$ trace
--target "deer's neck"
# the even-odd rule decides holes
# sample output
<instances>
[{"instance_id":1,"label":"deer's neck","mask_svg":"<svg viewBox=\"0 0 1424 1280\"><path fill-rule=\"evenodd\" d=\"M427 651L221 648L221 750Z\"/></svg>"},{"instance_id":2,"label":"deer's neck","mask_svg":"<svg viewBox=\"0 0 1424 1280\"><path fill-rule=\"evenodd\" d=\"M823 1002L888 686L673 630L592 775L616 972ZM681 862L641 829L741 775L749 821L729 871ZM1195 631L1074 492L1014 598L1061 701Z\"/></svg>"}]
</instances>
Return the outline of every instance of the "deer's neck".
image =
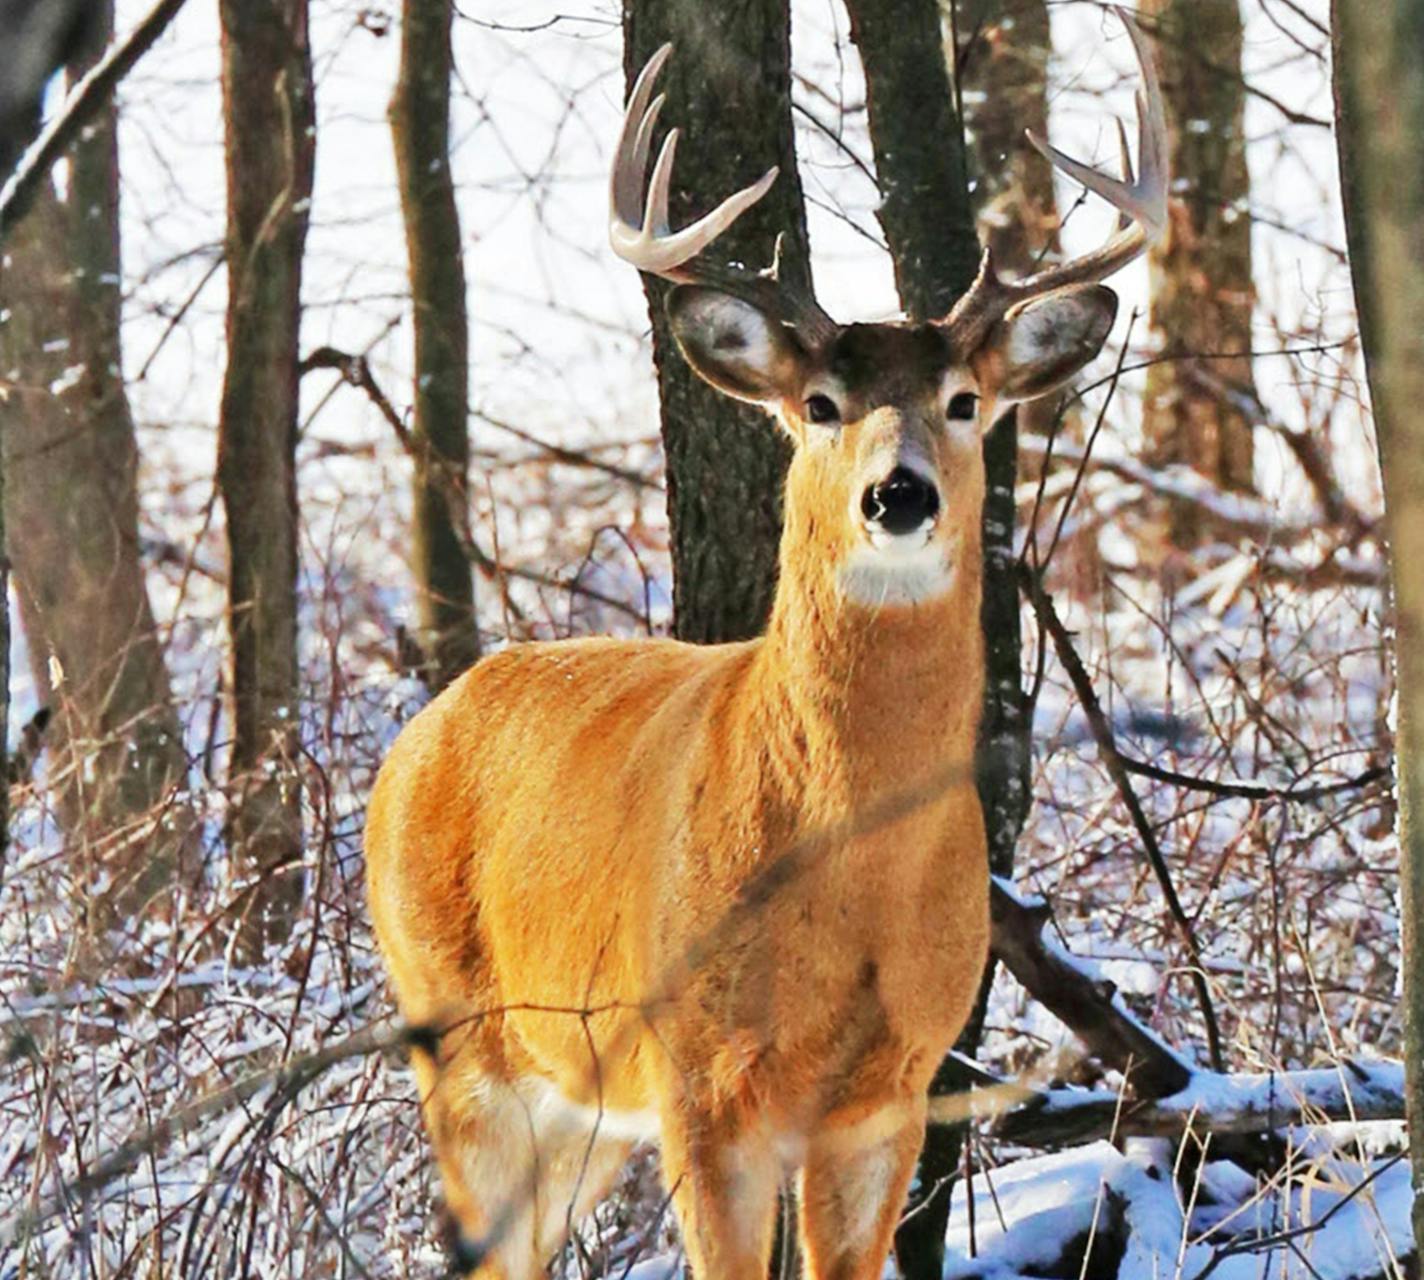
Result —
<instances>
[{"instance_id":1,"label":"deer's neck","mask_svg":"<svg viewBox=\"0 0 1424 1280\"><path fill-rule=\"evenodd\" d=\"M750 676L752 730L762 736L764 752L782 787L818 810L864 805L942 777L961 764L970 780L983 686L983 645L979 616L982 579L977 521L958 544L947 590L915 604L873 609L847 599L834 575L834 561L805 543L815 530L797 529L789 516L782 549L781 577L769 629Z\"/></svg>"}]
</instances>

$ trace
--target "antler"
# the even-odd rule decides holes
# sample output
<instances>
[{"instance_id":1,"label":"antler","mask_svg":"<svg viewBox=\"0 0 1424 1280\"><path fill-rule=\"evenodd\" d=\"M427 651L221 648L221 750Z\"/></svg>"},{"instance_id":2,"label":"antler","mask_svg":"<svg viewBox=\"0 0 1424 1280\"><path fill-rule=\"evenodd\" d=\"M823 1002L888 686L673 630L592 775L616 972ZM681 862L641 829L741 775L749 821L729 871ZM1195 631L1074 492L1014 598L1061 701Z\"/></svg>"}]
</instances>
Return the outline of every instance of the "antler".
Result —
<instances>
[{"instance_id":1,"label":"antler","mask_svg":"<svg viewBox=\"0 0 1424 1280\"><path fill-rule=\"evenodd\" d=\"M1167 226L1167 132L1160 88L1147 39L1127 10L1113 6L1131 39L1143 79L1143 88L1137 91L1139 172L1134 178L1124 127L1117 121L1124 177L1119 181L1064 154L1029 131L1028 140L1050 162L1105 199L1120 211L1119 227L1104 245L1085 255L1020 280L1004 281L999 278L986 248L976 280L943 322L964 332L968 346L977 346L992 325L1015 305L1064 286L1101 280L1138 257L1148 246L1159 241Z\"/></svg>"},{"instance_id":2,"label":"antler","mask_svg":"<svg viewBox=\"0 0 1424 1280\"><path fill-rule=\"evenodd\" d=\"M757 182L734 193L694 223L674 233L668 223L668 202L679 130L674 127L664 140L643 195L654 129L666 96L652 97L654 82L672 51L672 44L664 44L648 61L634 85L618 142L610 182L610 242L615 253L641 271L679 283L707 283L770 312L795 329L813 347L829 339L839 328L808 293L778 280L776 261L767 272L697 261L702 252L770 189L780 170L773 166Z\"/></svg>"}]
</instances>

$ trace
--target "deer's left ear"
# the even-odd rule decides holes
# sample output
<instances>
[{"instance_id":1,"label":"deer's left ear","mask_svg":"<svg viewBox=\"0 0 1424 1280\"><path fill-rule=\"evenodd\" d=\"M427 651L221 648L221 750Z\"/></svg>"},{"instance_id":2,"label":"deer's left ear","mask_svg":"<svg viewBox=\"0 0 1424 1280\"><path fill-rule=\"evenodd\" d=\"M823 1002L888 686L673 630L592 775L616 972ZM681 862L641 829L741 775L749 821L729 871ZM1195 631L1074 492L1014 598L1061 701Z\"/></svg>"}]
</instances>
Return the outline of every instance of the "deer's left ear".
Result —
<instances>
[{"instance_id":1,"label":"deer's left ear","mask_svg":"<svg viewBox=\"0 0 1424 1280\"><path fill-rule=\"evenodd\" d=\"M982 385L995 387L999 403L1028 401L1043 396L1065 383L1099 352L1114 322L1118 303L1115 293L1104 285L1090 284L1069 286L1017 305L996 325L974 360Z\"/></svg>"}]
</instances>

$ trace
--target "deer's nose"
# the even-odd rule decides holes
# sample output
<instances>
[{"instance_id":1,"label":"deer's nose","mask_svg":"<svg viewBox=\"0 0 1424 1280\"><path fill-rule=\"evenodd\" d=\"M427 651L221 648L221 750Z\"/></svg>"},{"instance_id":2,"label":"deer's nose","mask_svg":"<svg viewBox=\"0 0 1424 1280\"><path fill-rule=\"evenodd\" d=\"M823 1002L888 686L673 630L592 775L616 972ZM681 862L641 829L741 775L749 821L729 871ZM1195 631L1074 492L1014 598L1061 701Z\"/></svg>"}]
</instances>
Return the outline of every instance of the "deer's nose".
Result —
<instances>
[{"instance_id":1,"label":"deer's nose","mask_svg":"<svg viewBox=\"0 0 1424 1280\"><path fill-rule=\"evenodd\" d=\"M861 508L866 521L894 535L902 535L918 529L937 515L940 505L938 491L933 483L909 468L900 465L882 480L868 487L862 495Z\"/></svg>"}]
</instances>

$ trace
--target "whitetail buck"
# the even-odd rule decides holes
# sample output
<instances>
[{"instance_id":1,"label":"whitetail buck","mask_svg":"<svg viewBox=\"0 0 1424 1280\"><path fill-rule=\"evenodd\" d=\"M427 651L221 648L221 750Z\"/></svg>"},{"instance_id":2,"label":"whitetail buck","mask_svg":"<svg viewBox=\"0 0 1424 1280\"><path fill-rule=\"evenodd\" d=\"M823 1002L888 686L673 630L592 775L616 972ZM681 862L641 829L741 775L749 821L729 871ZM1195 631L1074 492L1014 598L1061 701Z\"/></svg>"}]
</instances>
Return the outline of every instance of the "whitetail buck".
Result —
<instances>
[{"instance_id":1,"label":"whitetail buck","mask_svg":"<svg viewBox=\"0 0 1424 1280\"><path fill-rule=\"evenodd\" d=\"M686 230L670 232L666 215L675 135L669 135L641 197L660 98L649 102L666 47L647 64L632 94L611 180L612 245L633 266L678 282L667 303L681 351L701 377L729 395L762 405L797 444L786 482L779 583L767 635L753 642L700 647L659 639L588 639L513 647L484 660L418 714L393 747L371 796L366 842L371 910L405 1018L442 1029L438 1043L414 1055L427 1123L460 1237L459 1264L510 1280L535 1278L640 1141L658 1140L688 1255L698 1280L764 1280L780 1182L799 1169L800 1240L811 1279L870 1280L880 1274L923 1137L929 1079L970 1013L989 945L987 849L972 770L982 685L980 526L984 486L980 436L1010 404L1053 391L1097 353L1115 316L1116 296L1096 282L1139 255L1166 222L1161 103L1142 36L1129 24L1147 87L1139 97L1139 176L1114 181L1036 143L1052 160L1121 210L1120 228L1098 251L1017 282L999 281L987 258L971 290L940 322L841 325L771 276L704 264L699 255L771 185L774 170Z\"/></svg>"}]
</instances>

